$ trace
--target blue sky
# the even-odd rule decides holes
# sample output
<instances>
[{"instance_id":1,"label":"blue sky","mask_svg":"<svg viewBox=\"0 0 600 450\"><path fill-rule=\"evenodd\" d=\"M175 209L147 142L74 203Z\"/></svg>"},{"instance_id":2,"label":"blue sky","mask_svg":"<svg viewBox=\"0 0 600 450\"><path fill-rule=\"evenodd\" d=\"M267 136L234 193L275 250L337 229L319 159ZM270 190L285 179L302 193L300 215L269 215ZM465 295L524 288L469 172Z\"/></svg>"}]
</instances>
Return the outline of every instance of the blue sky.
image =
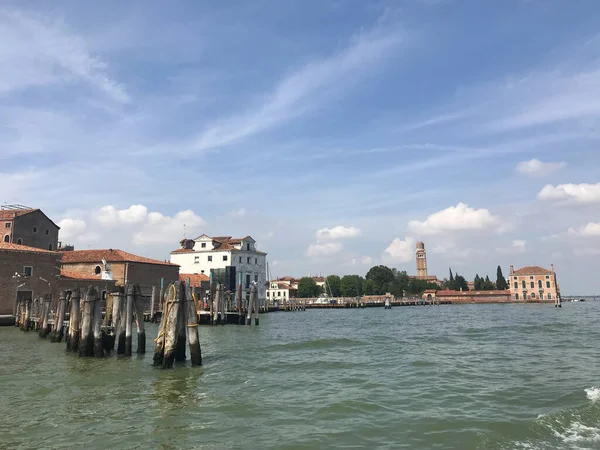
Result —
<instances>
[{"instance_id":1,"label":"blue sky","mask_svg":"<svg viewBox=\"0 0 600 450\"><path fill-rule=\"evenodd\" d=\"M0 201L40 207L62 225L62 239L80 248L115 247L164 260L183 235L215 234L252 235L269 255L273 276L313 273L365 273L371 265L383 263L414 273L414 242L421 238L427 246L430 273L444 277L450 267L471 279L476 272L494 274L496 266L555 265L564 292L598 292L600 241L599 124L600 108L600 7L595 1L513 1L493 2L437 0L378 1L210 2L2 2L0 12Z\"/></svg>"}]
</instances>

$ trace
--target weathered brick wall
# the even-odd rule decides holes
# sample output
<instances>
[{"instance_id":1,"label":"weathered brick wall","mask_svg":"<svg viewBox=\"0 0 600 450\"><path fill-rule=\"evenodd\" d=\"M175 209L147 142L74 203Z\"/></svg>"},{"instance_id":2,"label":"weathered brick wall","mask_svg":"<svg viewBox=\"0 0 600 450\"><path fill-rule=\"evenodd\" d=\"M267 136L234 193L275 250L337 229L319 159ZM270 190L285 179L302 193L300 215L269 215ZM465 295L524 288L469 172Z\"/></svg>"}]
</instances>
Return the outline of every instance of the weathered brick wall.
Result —
<instances>
[{"instance_id":1,"label":"weathered brick wall","mask_svg":"<svg viewBox=\"0 0 600 450\"><path fill-rule=\"evenodd\" d=\"M12 220L10 221L6 221L2 220L1 222L0 220L0 241L3 242L12 242ZM6 228L6 224L10 224L10 228ZM6 240L6 236L8 236L8 241Z\"/></svg>"},{"instance_id":2,"label":"weathered brick wall","mask_svg":"<svg viewBox=\"0 0 600 450\"><path fill-rule=\"evenodd\" d=\"M60 288L59 286L58 277L60 273L60 255L51 253L38 253L7 251L0 250L0 314L12 314L18 285L23 284L18 290L25 292L31 292L32 298L41 297L49 293L56 296ZM33 269L31 277L23 277L24 266L31 266ZM21 278L12 279L15 272L20 274ZM39 276L49 281L50 287L46 281L40 280Z\"/></svg>"},{"instance_id":3,"label":"weathered brick wall","mask_svg":"<svg viewBox=\"0 0 600 450\"><path fill-rule=\"evenodd\" d=\"M12 239L12 243L17 243L20 238L22 245L48 250L56 250L58 245L58 227L51 221L40 211L34 211L34 212L17 217L14 219ZM34 226L37 231L34 232Z\"/></svg>"},{"instance_id":4,"label":"weathered brick wall","mask_svg":"<svg viewBox=\"0 0 600 450\"><path fill-rule=\"evenodd\" d=\"M95 275L95 270L98 265L102 271L102 263L100 262L88 263L63 263L62 268L67 271L83 276L91 278L98 278L100 281L100 275ZM123 284L124 276L124 263L110 263L111 271L113 274L113 279L116 280L119 285Z\"/></svg>"}]
</instances>

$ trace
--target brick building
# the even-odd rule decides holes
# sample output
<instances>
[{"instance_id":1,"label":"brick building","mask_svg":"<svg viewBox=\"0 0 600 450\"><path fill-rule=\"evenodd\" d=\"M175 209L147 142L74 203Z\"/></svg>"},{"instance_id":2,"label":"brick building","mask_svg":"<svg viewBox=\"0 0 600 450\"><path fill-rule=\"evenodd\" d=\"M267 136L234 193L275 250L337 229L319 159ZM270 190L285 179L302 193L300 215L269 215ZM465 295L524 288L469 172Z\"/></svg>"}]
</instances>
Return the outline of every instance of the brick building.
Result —
<instances>
[{"instance_id":1,"label":"brick building","mask_svg":"<svg viewBox=\"0 0 600 450\"><path fill-rule=\"evenodd\" d=\"M3 243L13 243L51 251L57 250L58 244L58 237L59 227L40 210L19 205L3 205L0 210L0 238Z\"/></svg>"},{"instance_id":2,"label":"brick building","mask_svg":"<svg viewBox=\"0 0 600 450\"><path fill-rule=\"evenodd\" d=\"M510 269L510 274L508 280L512 296L516 300L545 300L552 301L560 296L560 289L557 280L553 264L550 270L537 266L529 266L516 270L511 264Z\"/></svg>"},{"instance_id":3,"label":"brick building","mask_svg":"<svg viewBox=\"0 0 600 450\"><path fill-rule=\"evenodd\" d=\"M102 249L98 250L81 250L65 251L61 253L62 257L61 265L62 269L74 277L91 277L98 280L105 279L113 279L117 285L123 286L129 283L140 284L146 296L152 286L160 287L162 282L164 286L168 284L179 280L179 266L169 262L151 259L132 254L118 249Z\"/></svg>"},{"instance_id":4,"label":"brick building","mask_svg":"<svg viewBox=\"0 0 600 450\"><path fill-rule=\"evenodd\" d=\"M107 291L113 289L115 283L109 280L70 274L61 270L61 254L57 252L11 243L0 242L0 315L12 315L17 301L37 298L41 298L50 293L55 302L61 292L79 288L85 291L92 283L102 291Z\"/></svg>"},{"instance_id":5,"label":"brick building","mask_svg":"<svg viewBox=\"0 0 600 450\"><path fill-rule=\"evenodd\" d=\"M514 301L509 290L470 291L439 290L436 292L432 290L426 290L423 295L423 299L428 300L437 299L441 301L449 301L452 303L508 303Z\"/></svg>"}]
</instances>

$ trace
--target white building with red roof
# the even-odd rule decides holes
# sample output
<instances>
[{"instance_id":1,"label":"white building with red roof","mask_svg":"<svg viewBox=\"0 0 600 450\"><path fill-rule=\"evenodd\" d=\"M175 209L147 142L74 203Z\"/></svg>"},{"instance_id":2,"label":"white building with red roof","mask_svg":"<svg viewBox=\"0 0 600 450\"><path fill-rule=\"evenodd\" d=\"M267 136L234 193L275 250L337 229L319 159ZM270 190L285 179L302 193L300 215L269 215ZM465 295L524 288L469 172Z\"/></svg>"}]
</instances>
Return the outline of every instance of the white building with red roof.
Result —
<instances>
[{"instance_id":1,"label":"white building with red roof","mask_svg":"<svg viewBox=\"0 0 600 450\"><path fill-rule=\"evenodd\" d=\"M172 251L170 257L171 263L179 265L181 273L188 274L203 274L210 277L211 269L224 269L228 267L235 267L237 280L241 276L243 288L249 287L251 282L258 282L259 296L263 300L266 296L266 257L267 253L260 251L256 248L256 241L250 236L235 239L231 236L219 236L213 237L203 234L195 239L183 239L180 243L180 248Z\"/></svg>"}]
</instances>

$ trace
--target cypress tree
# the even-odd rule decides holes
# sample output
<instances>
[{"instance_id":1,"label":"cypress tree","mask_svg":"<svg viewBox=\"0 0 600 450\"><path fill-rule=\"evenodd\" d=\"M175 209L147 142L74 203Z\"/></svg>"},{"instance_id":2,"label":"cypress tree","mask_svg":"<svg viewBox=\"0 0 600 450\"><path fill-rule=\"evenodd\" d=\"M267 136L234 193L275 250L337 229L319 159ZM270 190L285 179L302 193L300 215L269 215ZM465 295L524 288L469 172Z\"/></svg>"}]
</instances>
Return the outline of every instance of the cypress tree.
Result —
<instances>
[{"instance_id":1,"label":"cypress tree","mask_svg":"<svg viewBox=\"0 0 600 450\"><path fill-rule=\"evenodd\" d=\"M497 270L496 290L506 290L508 289L508 285L506 280L504 276L503 275L502 270L500 265L498 265Z\"/></svg>"}]
</instances>

